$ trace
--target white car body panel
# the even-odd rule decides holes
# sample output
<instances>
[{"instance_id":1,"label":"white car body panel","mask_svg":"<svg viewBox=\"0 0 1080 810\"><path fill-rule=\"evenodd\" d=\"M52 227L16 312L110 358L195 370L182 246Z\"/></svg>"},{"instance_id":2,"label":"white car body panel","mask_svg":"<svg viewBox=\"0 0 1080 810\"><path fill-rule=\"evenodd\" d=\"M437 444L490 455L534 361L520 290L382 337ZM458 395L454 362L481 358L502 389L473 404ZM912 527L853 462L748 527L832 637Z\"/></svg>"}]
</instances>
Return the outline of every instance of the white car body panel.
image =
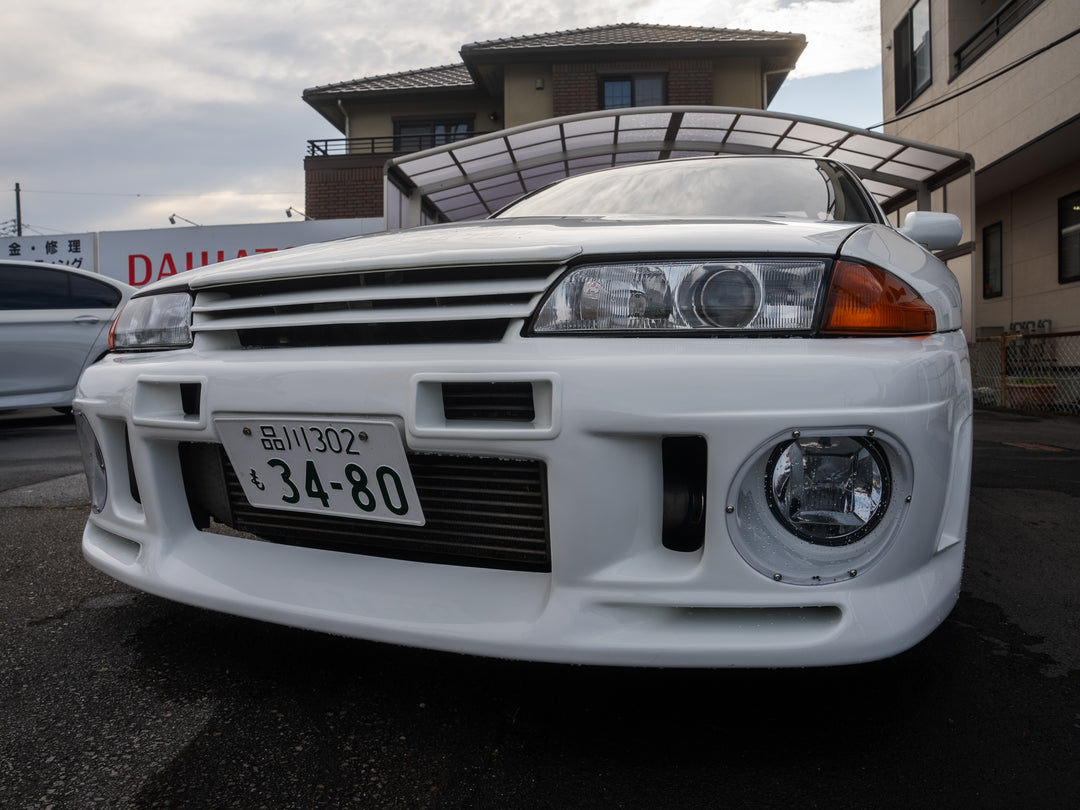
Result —
<instances>
[{"instance_id":1,"label":"white car body panel","mask_svg":"<svg viewBox=\"0 0 1080 810\"><path fill-rule=\"evenodd\" d=\"M166 281L156 290L196 290L195 324L211 315L227 285L381 269L548 262L595 256L836 256L877 263L915 287L936 310L938 333L908 337L807 338L547 337L523 335L524 317L512 320L499 342L241 349L228 329L197 331L194 347L172 351L112 355L83 375L76 404L96 438L110 479L104 509L91 515L83 537L83 553L94 566L131 585L171 599L249 617L354 637L474 654L541 661L640 666L807 666L845 664L884 658L913 646L945 619L958 596L964 549L971 442L971 386L955 281L930 255L886 225L795 222L531 222L508 220L364 237L233 262ZM196 528L178 455L180 443L220 443L216 420L234 417L368 418L395 422L408 452L534 460L544 463L550 570L526 571L405 560L231 537ZM873 436L893 463L894 483L886 549L865 569L820 585L795 584L749 565L737 540L754 518L739 500L742 485L757 486L761 459L792 434ZM664 516L662 442L672 436L702 437L708 453L704 542L692 551L674 551L659 542ZM436 398L443 382L530 383L537 413L529 422L446 418ZM320 323L317 312L294 320ZM126 478L130 462L139 494Z\"/></svg>"}]
</instances>

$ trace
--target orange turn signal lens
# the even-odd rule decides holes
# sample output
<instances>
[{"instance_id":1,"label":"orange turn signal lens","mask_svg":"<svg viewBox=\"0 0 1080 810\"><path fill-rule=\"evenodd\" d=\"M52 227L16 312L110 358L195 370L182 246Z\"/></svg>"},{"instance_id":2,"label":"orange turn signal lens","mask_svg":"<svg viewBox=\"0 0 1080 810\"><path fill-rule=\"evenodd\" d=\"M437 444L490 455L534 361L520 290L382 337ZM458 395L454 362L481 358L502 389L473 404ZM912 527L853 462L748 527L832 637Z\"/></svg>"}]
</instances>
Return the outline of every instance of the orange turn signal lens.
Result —
<instances>
[{"instance_id":1,"label":"orange turn signal lens","mask_svg":"<svg viewBox=\"0 0 1080 810\"><path fill-rule=\"evenodd\" d=\"M827 298L820 332L830 334L859 335L863 334L886 335L930 334L936 331L936 317L933 308L913 289L903 281L881 269L840 260L835 267Z\"/></svg>"}]
</instances>

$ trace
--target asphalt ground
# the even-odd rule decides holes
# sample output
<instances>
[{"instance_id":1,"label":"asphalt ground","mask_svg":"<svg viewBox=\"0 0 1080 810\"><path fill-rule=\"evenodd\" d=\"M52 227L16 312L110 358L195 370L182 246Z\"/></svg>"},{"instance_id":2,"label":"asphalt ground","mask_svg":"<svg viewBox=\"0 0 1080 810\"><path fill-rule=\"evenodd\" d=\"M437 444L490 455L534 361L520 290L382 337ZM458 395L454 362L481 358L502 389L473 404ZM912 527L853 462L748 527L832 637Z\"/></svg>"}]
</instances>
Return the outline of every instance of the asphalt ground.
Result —
<instances>
[{"instance_id":1,"label":"asphalt ground","mask_svg":"<svg viewBox=\"0 0 1080 810\"><path fill-rule=\"evenodd\" d=\"M0 797L1 808L454 808L895 807L1074 808L1080 805L1080 585L1080 421L1000 412L978 412L964 587L958 605L943 625L915 649L887 661L854 667L766 671L675 671L527 664L415 650L289 629L200 610L134 592L84 564L78 540L88 510L71 420L45 413L0 415Z\"/></svg>"}]
</instances>

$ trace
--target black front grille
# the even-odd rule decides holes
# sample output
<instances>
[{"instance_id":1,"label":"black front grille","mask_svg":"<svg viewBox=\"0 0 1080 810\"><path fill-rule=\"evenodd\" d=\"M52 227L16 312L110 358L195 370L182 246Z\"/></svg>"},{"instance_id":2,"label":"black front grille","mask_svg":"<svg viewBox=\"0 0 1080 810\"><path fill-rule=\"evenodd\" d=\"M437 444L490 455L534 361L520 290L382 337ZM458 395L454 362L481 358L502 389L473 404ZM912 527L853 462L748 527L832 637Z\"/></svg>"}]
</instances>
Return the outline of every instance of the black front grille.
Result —
<instances>
[{"instance_id":1,"label":"black front grille","mask_svg":"<svg viewBox=\"0 0 1080 810\"><path fill-rule=\"evenodd\" d=\"M507 321L501 320L458 321L396 324L323 324L316 326L283 327L279 326L237 330L238 339L242 348L291 348L444 343L491 343L500 341L506 333Z\"/></svg>"},{"instance_id":2,"label":"black front grille","mask_svg":"<svg viewBox=\"0 0 1080 810\"><path fill-rule=\"evenodd\" d=\"M197 525L206 525L208 517L269 542L407 560L524 571L550 572L551 566L547 516L546 467L542 461L408 453L408 460L427 523L422 527L315 514L257 508L250 505L223 449L217 444L182 444L181 459L188 499ZM223 488L206 482L222 481Z\"/></svg>"}]
</instances>

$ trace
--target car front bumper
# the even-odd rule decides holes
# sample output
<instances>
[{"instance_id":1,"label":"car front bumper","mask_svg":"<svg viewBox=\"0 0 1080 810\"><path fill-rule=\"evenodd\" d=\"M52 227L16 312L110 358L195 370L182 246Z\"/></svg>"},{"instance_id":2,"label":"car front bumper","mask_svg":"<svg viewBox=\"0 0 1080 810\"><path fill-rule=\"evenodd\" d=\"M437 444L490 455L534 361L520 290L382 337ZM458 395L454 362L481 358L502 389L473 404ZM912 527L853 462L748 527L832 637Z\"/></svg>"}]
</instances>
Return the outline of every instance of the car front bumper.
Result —
<instances>
[{"instance_id":1,"label":"car front bumper","mask_svg":"<svg viewBox=\"0 0 1080 810\"><path fill-rule=\"evenodd\" d=\"M157 353L112 356L85 373L75 404L98 441L108 474L109 495L102 511L91 514L82 541L87 560L121 581L170 599L243 616L360 638L499 657L590 664L678 666L804 666L846 664L887 657L915 645L944 620L959 594L970 471L971 404L966 342L959 332L920 338L820 340L788 339L721 340L521 338L499 344ZM538 460L545 464L550 571L519 571L413 561L277 544L201 531L194 523L177 450L182 443L220 443L215 419L226 416L384 418L397 423L408 451ZM889 509L898 511L887 550L868 568L826 585L801 585L768 576L747 563L731 539L738 531L738 491L759 457L792 432L875 433L908 467ZM701 436L707 449L705 540L691 552L663 546L663 438ZM447 421L430 399L442 382L531 382L538 406L531 422Z\"/></svg>"}]
</instances>

